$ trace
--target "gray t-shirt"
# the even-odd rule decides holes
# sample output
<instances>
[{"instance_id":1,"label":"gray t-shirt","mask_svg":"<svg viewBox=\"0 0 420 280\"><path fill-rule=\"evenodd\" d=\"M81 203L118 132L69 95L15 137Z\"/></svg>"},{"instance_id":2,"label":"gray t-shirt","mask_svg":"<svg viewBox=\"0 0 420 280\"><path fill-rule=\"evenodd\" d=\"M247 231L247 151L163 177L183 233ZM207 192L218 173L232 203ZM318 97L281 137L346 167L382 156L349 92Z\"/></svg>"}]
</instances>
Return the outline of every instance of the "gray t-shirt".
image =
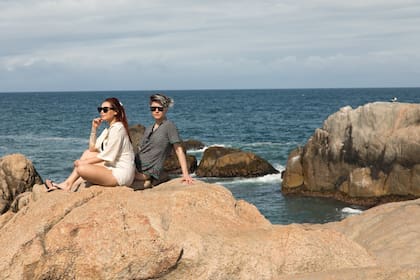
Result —
<instances>
[{"instance_id":1,"label":"gray t-shirt","mask_svg":"<svg viewBox=\"0 0 420 280\"><path fill-rule=\"evenodd\" d=\"M138 171L148 175L158 180L163 167L164 161L171 151L173 144L182 142L177 129L174 123L169 120L165 120L158 128L153 131L154 124L147 128L144 133L141 143L139 147L139 151L136 157L136 163Z\"/></svg>"}]
</instances>

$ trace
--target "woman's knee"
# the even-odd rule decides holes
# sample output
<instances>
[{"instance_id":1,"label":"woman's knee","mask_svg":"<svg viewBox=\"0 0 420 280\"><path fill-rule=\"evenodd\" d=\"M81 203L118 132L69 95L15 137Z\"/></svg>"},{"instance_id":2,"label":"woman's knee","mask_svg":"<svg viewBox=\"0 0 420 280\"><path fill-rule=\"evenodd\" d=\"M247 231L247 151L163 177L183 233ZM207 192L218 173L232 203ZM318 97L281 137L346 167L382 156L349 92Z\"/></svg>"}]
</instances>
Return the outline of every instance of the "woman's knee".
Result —
<instances>
[{"instance_id":1,"label":"woman's knee","mask_svg":"<svg viewBox=\"0 0 420 280\"><path fill-rule=\"evenodd\" d=\"M95 173L93 169L92 171L92 165L88 164L82 164L84 165L79 165L76 169L76 170L79 175L80 176L84 178L85 177L90 177Z\"/></svg>"}]
</instances>

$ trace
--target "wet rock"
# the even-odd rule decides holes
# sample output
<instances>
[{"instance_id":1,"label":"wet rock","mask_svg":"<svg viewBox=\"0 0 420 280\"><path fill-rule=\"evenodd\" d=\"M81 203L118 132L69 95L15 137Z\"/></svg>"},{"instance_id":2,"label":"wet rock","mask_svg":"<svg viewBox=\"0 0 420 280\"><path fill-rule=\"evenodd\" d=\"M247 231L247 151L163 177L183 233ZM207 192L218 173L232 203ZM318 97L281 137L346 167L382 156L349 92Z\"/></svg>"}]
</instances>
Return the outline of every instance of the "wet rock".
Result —
<instances>
[{"instance_id":1,"label":"wet rock","mask_svg":"<svg viewBox=\"0 0 420 280\"><path fill-rule=\"evenodd\" d=\"M256 177L271 174L280 173L272 165L265 160L251 152L245 152L238 149L219 147L210 147L204 151L204 153L196 172L197 175L203 177Z\"/></svg>"}]
</instances>

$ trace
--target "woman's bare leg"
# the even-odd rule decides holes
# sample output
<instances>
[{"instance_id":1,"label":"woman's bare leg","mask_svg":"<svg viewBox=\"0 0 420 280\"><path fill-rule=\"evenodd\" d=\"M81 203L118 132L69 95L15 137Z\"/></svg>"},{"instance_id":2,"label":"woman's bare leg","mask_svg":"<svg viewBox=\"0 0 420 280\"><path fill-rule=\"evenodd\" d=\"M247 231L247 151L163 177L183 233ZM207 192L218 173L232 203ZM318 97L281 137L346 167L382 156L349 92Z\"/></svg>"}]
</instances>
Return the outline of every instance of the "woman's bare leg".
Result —
<instances>
[{"instance_id":1,"label":"woman's bare leg","mask_svg":"<svg viewBox=\"0 0 420 280\"><path fill-rule=\"evenodd\" d=\"M76 168L74 168L72 172L67 179L66 179L62 182L56 185L59 187L65 190L70 190L73 184L80 178L80 174L78 173ZM86 149L80 158L80 160L84 160L90 158L95 157L99 154L96 152L92 152Z\"/></svg>"},{"instance_id":2,"label":"woman's bare leg","mask_svg":"<svg viewBox=\"0 0 420 280\"><path fill-rule=\"evenodd\" d=\"M84 179L94 184L96 184L106 186L117 186L118 184L117 180L116 179L113 175L111 170L101 165L88 164L84 164L76 168L77 173Z\"/></svg>"}]
</instances>

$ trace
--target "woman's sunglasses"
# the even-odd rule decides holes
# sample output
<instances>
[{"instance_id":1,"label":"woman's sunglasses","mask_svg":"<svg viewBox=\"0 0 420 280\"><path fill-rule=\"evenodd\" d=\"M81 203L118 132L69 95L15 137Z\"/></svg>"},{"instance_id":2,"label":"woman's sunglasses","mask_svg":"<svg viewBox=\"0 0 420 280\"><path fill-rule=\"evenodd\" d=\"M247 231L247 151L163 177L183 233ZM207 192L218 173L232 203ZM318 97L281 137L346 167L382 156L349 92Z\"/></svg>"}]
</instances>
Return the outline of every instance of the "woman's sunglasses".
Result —
<instances>
[{"instance_id":1,"label":"woman's sunglasses","mask_svg":"<svg viewBox=\"0 0 420 280\"><path fill-rule=\"evenodd\" d=\"M151 106L150 109L150 111L154 112L154 110L155 112L157 108L159 110L157 111L163 112L164 108L165 107L155 106Z\"/></svg>"},{"instance_id":2,"label":"woman's sunglasses","mask_svg":"<svg viewBox=\"0 0 420 280\"><path fill-rule=\"evenodd\" d=\"M102 110L104 113L106 113L110 110L114 110L114 108L110 107L98 107L97 109L100 114Z\"/></svg>"}]
</instances>

